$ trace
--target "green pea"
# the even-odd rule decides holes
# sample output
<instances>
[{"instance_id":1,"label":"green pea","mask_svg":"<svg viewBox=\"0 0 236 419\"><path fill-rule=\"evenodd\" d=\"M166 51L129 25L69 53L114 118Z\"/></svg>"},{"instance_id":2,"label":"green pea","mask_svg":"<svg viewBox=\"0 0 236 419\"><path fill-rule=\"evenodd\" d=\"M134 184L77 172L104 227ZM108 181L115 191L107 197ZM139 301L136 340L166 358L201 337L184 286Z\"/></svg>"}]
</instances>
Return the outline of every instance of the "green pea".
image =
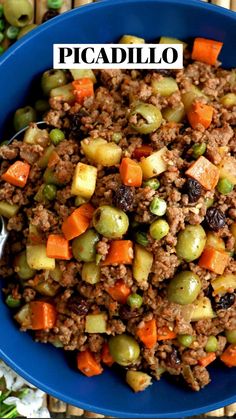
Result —
<instances>
[{"instance_id":1,"label":"green pea","mask_svg":"<svg viewBox=\"0 0 236 419\"><path fill-rule=\"evenodd\" d=\"M47 112L50 108L48 101L43 99L40 99L36 101L34 106L36 111L39 113L43 113Z\"/></svg>"},{"instance_id":2,"label":"green pea","mask_svg":"<svg viewBox=\"0 0 236 419\"><path fill-rule=\"evenodd\" d=\"M35 274L36 272L35 270L30 268L28 264L25 251L23 251L15 257L14 263L14 267L17 274L20 279L25 280L31 279Z\"/></svg>"},{"instance_id":3,"label":"green pea","mask_svg":"<svg viewBox=\"0 0 236 419\"><path fill-rule=\"evenodd\" d=\"M5 0L4 5L4 13L6 20L11 24L9 25L15 26L20 28L25 26L31 22L33 18L33 7L31 3L27 0Z\"/></svg>"},{"instance_id":4,"label":"green pea","mask_svg":"<svg viewBox=\"0 0 236 419\"><path fill-rule=\"evenodd\" d=\"M78 207L86 203L87 201L85 198L78 196L75 198L75 206Z\"/></svg>"},{"instance_id":5,"label":"green pea","mask_svg":"<svg viewBox=\"0 0 236 419\"><path fill-rule=\"evenodd\" d=\"M1 32L4 31L5 27L5 23L4 19L0 19L0 30Z\"/></svg>"},{"instance_id":6,"label":"green pea","mask_svg":"<svg viewBox=\"0 0 236 419\"><path fill-rule=\"evenodd\" d=\"M63 0L48 0L47 3L48 8L51 9L59 9L61 8L63 4Z\"/></svg>"},{"instance_id":7,"label":"green pea","mask_svg":"<svg viewBox=\"0 0 236 419\"><path fill-rule=\"evenodd\" d=\"M59 143L65 139L65 134L59 129L56 128L52 130L51 131L49 135L50 139L55 146L59 144Z\"/></svg>"},{"instance_id":8,"label":"green pea","mask_svg":"<svg viewBox=\"0 0 236 419\"><path fill-rule=\"evenodd\" d=\"M4 40L5 36L1 31L0 34L0 43Z\"/></svg>"},{"instance_id":9,"label":"green pea","mask_svg":"<svg viewBox=\"0 0 236 419\"><path fill-rule=\"evenodd\" d=\"M186 262L190 262L194 260L199 258L205 246L206 240L206 235L204 230L201 225L187 225L184 230L179 233L177 240L176 252L178 257L185 260Z\"/></svg>"},{"instance_id":10,"label":"green pea","mask_svg":"<svg viewBox=\"0 0 236 419\"><path fill-rule=\"evenodd\" d=\"M112 239L119 238L123 236L127 232L129 225L129 219L127 215L123 211L113 207L105 205L98 208L95 212L93 216L93 224L95 228L99 233L105 237Z\"/></svg>"},{"instance_id":11,"label":"green pea","mask_svg":"<svg viewBox=\"0 0 236 419\"><path fill-rule=\"evenodd\" d=\"M226 178L221 178L218 183L217 185L217 189L221 194L226 195L232 192L234 188L234 185Z\"/></svg>"},{"instance_id":12,"label":"green pea","mask_svg":"<svg viewBox=\"0 0 236 419\"><path fill-rule=\"evenodd\" d=\"M4 47L0 45L0 55L2 55L4 53L5 49Z\"/></svg>"},{"instance_id":13,"label":"green pea","mask_svg":"<svg viewBox=\"0 0 236 419\"><path fill-rule=\"evenodd\" d=\"M3 4L0 4L0 19L3 15L3 11L4 12L3 8Z\"/></svg>"},{"instance_id":14,"label":"green pea","mask_svg":"<svg viewBox=\"0 0 236 419\"><path fill-rule=\"evenodd\" d=\"M208 352L216 352L218 349L218 342L216 337L214 336L209 336L205 347L205 351Z\"/></svg>"},{"instance_id":15,"label":"green pea","mask_svg":"<svg viewBox=\"0 0 236 419\"><path fill-rule=\"evenodd\" d=\"M72 251L73 255L78 261L89 262L94 262L96 259L96 244L97 244L99 240L99 236L95 230L94 229L90 229L72 241Z\"/></svg>"},{"instance_id":16,"label":"green pea","mask_svg":"<svg viewBox=\"0 0 236 419\"><path fill-rule=\"evenodd\" d=\"M130 295L129 296L127 300L127 304L133 309L138 309L142 306L143 300L142 296L138 295L140 294L134 293Z\"/></svg>"},{"instance_id":17,"label":"green pea","mask_svg":"<svg viewBox=\"0 0 236 419\"><path fill-rule=\"evenodd\" d=\"M205 200L205 204L207 209L211 207L214 203L214 199L212 198L206 198Z\"/></svg>"},{"instance_id":18,"label":"green pea","mask_svg":"<svg viewBox=\"0 0 236 419\"><path fill-rule=\"evenodd\" d=\"M6 32L6 36L8 39L13 40L17 38L20 31L20 29L14 26L9 26Z\"/></svg>"},{"instance_id":19,"label":"green pea","mask_svg":"<svg viewBox=\"0 0 236 419\"><path fill-rule=\"evenodd\" d=\"M34 23L24 26L26 27L21 28L20 32L19 33L17 38L18 40L22 38L24 36L30 32L34 29L38 27L38 25L36 24L32 24Z\"/></svg>"},{"instance_id":20,"label":"green pea","mask_svg":"<svg viewBox=\"0 0 236 419\"><path fill-rule=\"evenodd\" d=\"M167 207L166 201L164 199L156 197L155 196L151 203L149 208L151 213L158 216L162 216L166 213Z\"/></svg>"},{"instance_id":21,"label":"green pea","mask_svg":"<svg viewBox=\"0 0 236 419\"><path fill-rule=\"evenodd\" d=\"M160 219L158 220L153 222L150 227L150 234L152 238L156 240L160 240L166 236L169 232L169 225L164 219Z\"/></svg>"},{"instance_id":22,"label":"green pea","mask_svg":"<svg viewBox=\"0 0 236 419\"><path fill-rule=\"evenodd\" d=\"M115 362L122 366L126 366L130 365L136 361L139 357L140 353L140 349L139 345L136 340L132 337L126 334L120 334L122 335L117 335L109 339L109 347L110 353Z\"/></svg>"},{"instance_id":23,"label":"green pea","mask_svg":"<svg viewBox=\"0 0 236 419\"><path fill-rule=\"evenodd\" d=\"M41 81L41 86L43 91L45 95L49 95L52 89L65 85L67 83L67 79L65 73L61 70L55 70L54 69L44 72Z\"/></svg>"},{"instance_id":24,"label":"green pea","mask_svg":"<svg viewBox=\"0 0 236 419\"><path fill-rule=\"evenodd\" d=\"M159 109L155 105L140 102L132 108L130 115L130 123L131 127L139 133L144 134L149 134L157 130L160 126L162 122L162 115Z\"/></svg>"},{"instance_id":25,"label":"green pea","mask_svg":"<svg viewBox=\"0 0 236 419\"><path fill-rule=\"evenodd\" d=\"M195 159L197 159L205 153L206 149L206 144L204 143L200 143L202 144L195 144L192 149L192 154Z\"/></svg>"},{"instance_id":26,"label":"green pea","mask_svg":"<svg viewBox=\"0 0 236 419\"><path fill-rule=\"evenodd\" d=\"M14 125L16 132L17 132L26 127L32 122L35 122L36 120L36 113L34 109L30 106L26 106L26 107L18 109L15 113L14 118Z\"/></svg>"},{"instance_id":27,"label":"green pea","mask_svg":"<svg viewBox=\"0 0 236 419\"><path fill-rule=\"evenodd\" d=\"M194 337L190 335L185 334L183 335L178 335L177 339L180 344L185 347L190 347L193 342L195 339Z\"/></svg>"},{"instance_id":28,"label":"green pea","mask_svg":"<svg viewBox=\"0 0 236 419\"><path fill-rule=\"evenodd\" d=\"M8 307L12 308L16 308L20 307L21 303L20 300L14 299L12 295L8 295L6 299L6 303L8 306Z\"/></svg>"},{"instance_id":29,"label":"green pea","mask_svg":"<svg viewBox=\"0 0 236 419\"><path fill-rule=\"evenodd\" d=\"M116 143L117 144L121 141L122 137L122 133L118 132L114 132L116 133L113 133L112 137L112 141Z\"/></svg>"},{"instance_id":30,"label":"green pea","mask_svg":"<svg viewBox=\"0 0 236 419\"><path fill-rule=\"evenodd\" d=\"M228 343L232 344L236 344L236 329L234 330L226 330L225 333Z\"/></svg>"},{"instance_id":31,"label":"green pea","mask_svg":"<svg viewBox=\"0 0 236 419\"><path fill-rule=\"evenodd\" d=\"M201 290L201 280L197 275L190 271L182 271L173 278L169 284L167 290L168 300L177 304L183 305L190 304L194 302L198 296Z\"/></svg>"},{"instance_id":32,"label":"green pea","mask_svg":"<svg viewBox=\"0 0 236 419\"><path fill-rule=\"evenodd\" d=\"M46 184L48 185L45 185L43 190L43 194L46 199L50 201L54 200L56 197L57 191L57 187L55 185L51 184Z\"/></svg>"},{"instance_id":33,"label":"green pea","mask_svg":"<svg viewBox=\"0 0 236 419\"><path fill-rule=\"evenodd\" d=\"M158 179L152 178L154 179L150 179L143 182L143 186L146 187L148 187L154 190L158 190L160 186L160 183Z\"/></svg>"},{"instance_id":34,"label":"green pea","mask_svg":"<svg viewBox=\"0 0 236 419\"><path fill-rule=\"evenodd\" d=\"M136 232L135 237L135 241L139 244L145 247L149 244L148 238L146 233L141 231L137 231L139 232Z\"/></svg>"}]
</instances>

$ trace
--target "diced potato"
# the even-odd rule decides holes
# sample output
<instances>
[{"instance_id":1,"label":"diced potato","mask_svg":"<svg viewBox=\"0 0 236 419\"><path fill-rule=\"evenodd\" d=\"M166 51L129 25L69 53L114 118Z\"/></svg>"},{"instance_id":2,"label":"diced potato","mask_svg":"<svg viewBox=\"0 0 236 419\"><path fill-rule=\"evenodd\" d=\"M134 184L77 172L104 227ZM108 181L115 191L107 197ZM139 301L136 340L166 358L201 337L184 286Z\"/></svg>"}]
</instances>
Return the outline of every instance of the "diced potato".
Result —
<instances>
[{"instance_id":1,"label":"diced potato","mask_svg":"<svg viewBox=\"0 0 236 419\"><path fill-rule=\"evenodd\" d=\"M153 153L148 157L141 160L140 165L142 169L144 179L148 179L156 176L166 171L167 167L166 163L163 159L163 157L166 153L168 151L166 147L163 147L162 149L158 151Z\"/></svg>"},{"instance_id":2,"label":"diced potato","mask_svg":"<svg viewBox=\"0 0 236 419\"><path fill-rule=\"evenodd\" d=\"M84 281L92 285L93 285L99 282L100 280L100 276L101 270L99 265L98 265L94 262L85 262L83 266L81 275L83 280Z\"/></svg>"},{"instance_id":3,"label":"diced potato","mask_svg":"<svg viewBox=\"0 0 236 419\"><path fill-rule=\"evenodd\" d=\"M23 306L15 316L15 320L20 324L22 328L30 328L31 324L31 313L30 306L31 305L27 304Z\"/></svg>"},{"instance_id":4,"label":"diced potato","mask_svg":"<svg viewBox=\"0 0 236 419\"><path fill-rule=\"evenodd\" d=\"M86 320L85 329L86 333L106 333L107 323L107 317L106 313L101 313L97 314L91 314L86 316Z\"/></svg>"},{"instance_id":5,"label":"diced potato","mask_svg":"<svg viewBox=\"0 0 236 419\"><path fill-rule=\"evenodd\" d=\"M177 83L175 79L171 77L163 77L163 78L159 80L155 80L155 78L152 82L152 89L154 94L161 94L159 95L163 97L167 97L169 96L175 92L179 90L178 87Z\"/></svg>"},{"instance_id":6,"label":"diced potato","mask_svg":"<svg viewBox=\"0 0 236 419\"><path fill-rule=\"evenodd\" d=\"M40 139L40 143L46 145L48 144L49 140L49 135L47 130L42 130L37 127L38 126L34 124L27 129L24 135L24 137L23 142L30 145L38 144Z\"/></svg>"},{"instance_id":7,"label":"diced potato","mask_svg":"<svg viewBox=\"0 0 236 419\"><path fill-rule=\"evenodd\" d=\"M187 46L187 43L184 42L178 39L170 37L164 37L164 36L160 38L159 44L182 44L183 46L183 50L185 50Z\"/></svg>"},{"instance_id":8,"label":"diced potato","mask_svg":"<svg viewBox=\"0 0 236 419\"><path fill-rule=\"evenodd\" d=\"M76 167L73 179L72 185L71 192L73 195L77 195L87 199L90 199L91 197L94 193L96 185L97 177L97 170L98 169L93 166L81 163L78 163Z\"/></svg>"},{"instance_id":9,"label":"diced potato","mask_svg":"<svg viewBox=\"0 0 236 419\"><path fill-rule=\"evenodd\" d=\"M215 314L212 308L211 302L209 298L205 297L204 297L201 299L196 301L193 306L193 311L191 315L191 321L197 321L205 319L211 319L215 317Z\"/></svg>"},{"instance_id":10,"label":"diced potato","mask_svg":"<svg viewBox=\"0 0 236 419\"><path fill-rule=\"evenodd\" d=\"M51 271L50 272L49 274L52 279L57 282L60 282L61 278L62 280L62 275L63 275L61 270L60 269L58 265L56 265L55 269Z\"/></svg>"},{"instance_id":11,"label":"diced potato","mask_svg":"<svg viewBox=\"0 0 236 419\"><path fill-rule=\"evenodd\" d=\"M153 255L149 252L142 246L141 246L137 244L136 243L134 252L133 271L133 275L135 279L138 283L146 283L148 279L149 274L151 270L153 262Z\"/></svg>"},{"instance_id":12,"label":"diced potato","mask_svg":"<svg viewBox=\"0 0 236 419\"><path fill-rule=\"evenodd\" d=\"M37 163L40 168L45 169L46 169L47 165L48 165L49 159L52 153L55 149L55 146L52 144L46 148L43 155L42 156L38 161Z\"/></svg>"},{"instance_id":13,"label":"diced potato","mask_svg":"<svg viewBox=\"0 0 236 419\"><path fill-rule=\"evenodd\" d=\"M83 78L90 78L95 84L96 82L96 77L94 73L91 69L71 69L70 71L75 81L76 80Z\"/></svg>"},{"instance_id":14,"label":"diced potato","mask_svg":"<svg viewBox=\"0 0 236 419\"><path fill-rule=\"evenodd\" d=\"M46 281L41 281L34 287L36 291L37 291L42 295L52 297L54 297L57 293L59 289L59 285L55 283L54 284Z\"/></svg>"},{"instance_id":15,"label":"diced potato","mask_svg":"<svg viewBox=\"0 0 236 419\"><path fill-rule=\"evenodd\" d=\"M46 245L42 244L38 244L40 245L28 245L26 249L27 262L30 268L37 270L54 270L55 268L55 259L51 258L48 258L46 252Z\"/></svg>"},{"instance_id":16,"label":"diced potato","mask_svg":"<svg viewBox=\"0 0 236 419\"><path fill-rule=\"evenodd\" d=\"M69 102L74 101L75 97L73 91L75 90L70 82L69 84L52 89L50 93L50 96L58 100Z\"/></svg>"},{"instance_id":17,"label":"diced potato","mask_svg":"<svg viewBox=\"0 0 236 419\"><path fill-rule=\"evenodd\" d=\"M135 391L133 392L138 392L143 391L152 384L151 380L152 380L151 376L150 376L147 374L139 371L135 371L129 370L131 371L127 371L126 376L126 381L129 386Z\"/></svg>"},{"instance_id":18,"label":"diced potato","mask_svg":"<svg viewBox=\"0 0 236 419\"><path fill-rule=\"evenodd\" d=\"M9 219L10 218L16 215L19 210L19 206L18 205L10 204L5 201L0 201L0 215L1 215Z\"/></svg>"},{"instance_id":19,"label":"diced potato","mask_svg":"<svg viewBox=\"0 0 236 419\"><path fill-rule=\"evenodd\" d=\"M225 250L225 245L224 240L216 235L215 233L210 232L208 233L207 234L207 238L206 242L205 247L212 247L218 250Z\"/></svg>"},{"instance_id":20,"label":"diced potato","mask_svg":"<svg viewBox=\"0 0 236 419\"><path fill-rule=\"evenodd\" d=\"M187 112L190 110L190 109L193 103L198 97L202 97L207 98L205 94L196 86L195 85L191 85L189 89L186 93L182 94L182 101L184 105L186 113Z\"/></svg>"},{"instance_id":21,"label":"diced potato","mask_svg":"<svg viewBox=\"0 0 236 419\"><path fill-rule=\"evenodd\" d=\"M119 44L144 44L145 42L146 41L142 38L131 35L123 35L121 39L119 40Z\"/></svg>"},{"instance_id":22,"label":"diced potato","mask_svg":"<svg viewBox=\"0 0 236 419\"><path fill-rule=\"evenodd\" d=\"M220 276L211 282L211 284L214 290L214 294L217 295L221 295L226 293L232 290L235 290L236 288L236 275L232 274L228 274Z\"/></svg>"},{"instance_id":23,"label":"diced potato","mask_svg":"<svg viewBox=\"0 0 236 419\"><path fill-rule=\"evenodd\" d=\"M235 253L236 251L236 222L235 222L231 225L230 230L235 240L234 247Z\"/></svg>"},{"instance_id":24,"label":"diced potato","mask_svg":"<svg viewBox=\"0 0 236 419\"><path fill-rule=\"evenodd\" d=\"M165 108L162 112L163 117L166 121L170 122L174 122L179 123L184 119L185 115L185 111L184 106L181 105L175 108Z\"/></svg>"},{"instance_id":25,"label":"diced potato","mask_svg":"<svg viewBox=\"0 0 236 419\"><path fill-rule=\"evenodd\" d=\"M220 99L220 102L226 107L230 107L228 108L235 106L236 106L236 94L232 93L229 93L225 95Z\"/></svg>"},{"instance_id":26,"label":"diced potato","mask_svg":"<svg viewBox=\"0 0 236 419\"><path fill-rule=\"evenodd\" d=\"M102 165L107 167L115 165L120 163L121 158L122 154L122 150L119 146L114 143L109 143L105 140L101 138L94 139L90 139L82 140L81 145L85 155L91 162Z\"/></svg>"},{"instance_id":27,"label":"diced potato","mask_svg":"<svg viewBox=\"0 0 236 419\"><path fill-rule=\"evenodd\" d=\"M28 240L30 244L42 244L42 240L43 240L41 232L38 230L36 226L30 223L29 225L29 229Z\"/></svg>"},{"instance_id":28,"label":"diced potato","mask_svg":"<svg viewBox=\"0 0 236 419\"><path fill-rule=\"evenodd\" d=\"M220 172L220 178L226 178L234 185L236 185L236 158L230 156L223 159L223 160L219 168Z\"/></svg>"},{"instance_id":29,"label":"diced potato","mask_svg":"<svg viewBox=\"0 0 236 419\"><path fill-rule=\"evenodd\" d=\"M102 138L99 137L94 139L92 138L87 138L81 141L81 146L84 153L87 158L91 161L95 161L97 150L100 145L105 144L108 142Z\"/></svg>"}]
</instances>

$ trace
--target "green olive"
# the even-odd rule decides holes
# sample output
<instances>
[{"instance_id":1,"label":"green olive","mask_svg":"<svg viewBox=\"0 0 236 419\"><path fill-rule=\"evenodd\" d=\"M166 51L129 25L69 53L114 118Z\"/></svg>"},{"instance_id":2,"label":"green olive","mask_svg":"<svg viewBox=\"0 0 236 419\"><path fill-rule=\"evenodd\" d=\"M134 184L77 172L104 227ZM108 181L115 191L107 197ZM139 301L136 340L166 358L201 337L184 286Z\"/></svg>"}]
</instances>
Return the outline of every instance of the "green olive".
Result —
<instances>
[{"instance_id":1,"label":"green olive","mask_svg":"<svg viewBox=\"0 0 236 419\"><path fill-rule=\"evenodd\" d=\"M180 344L185 347L190 347L194 340L195 340L194 336L189 335L185 334L186 335L178 335L177 339Z\"/></svg>"},{"instance_id":2,"label":"green olive","mask_svg":"<svg viewBox=\"0 0 236 419\"><path fill-rule=\"evenodd\" d=\"M65 73L61 70L56 70L52 69L45 72L43 74L41 81L41 86L43 91L45 95L49 95L51 90L58 87L65 85L67 83L67 79Z\"/></svg>"},{"instance_id":3,"label":"green olive","mask_svg":"<svg viewBox=\"0 0 236 419\"><path fill-rule=\"evenodd\" d=\"M21 29L19 33L17 38L18 40L20 39L34 29L38 27L38 25L36 24L30 24L26 26Z\"/></svg>"},{"instance_id":4,"label":"green olive","mask_svg":"<svg viewBox=\"0 0 236 419\"><path fill-rule=\"evenodd\" d=\"M105 237L112 239L119 238L123 236L127 232L129 225L129 220L127 215L123 211L118 209L111 206L106 205L98 208L95 212L93 218L93 224L95 228L99 233Z\"/></svg>"},{"instance_id":5,"label":"green olive","mask_svg":"<svg viewBox=\"0 0 236 419\"><path fill-rule=\"evenodd\" d=\"M190 304L194 302L199 294L201 289L201 280L197 275L190 271L183 271L175 276L171 281L168 286L167 291L168 296L168 300L177 304L184 305Z\"/></svg>"},{"instance_id":6,"label":"green olive","mask_svg":"<svg viewBox=\"0 0 236 419\"><path fill-rule=\"evenodd\" d=\"M109 343L109 348L111 355L115 362L119 364L119 365L126 366L130 365L136 361L139 357L140 353L140 349L139 345L136 340L132 337L126 334L122 334L110 338Z\"/></svg>"},{"instance_id":7,"label":"green olive","mask_svg":"<svg viewBox=\"0 0 236 419\"><path fill-rule=\"evenodd\" d=\"M186 262L190 262L194 260L199 258L205 246L206 240L206 234L204 230L201 225L188 225L183 231L179 233L177 240L176 252L178 257L185 260Z\"/></svg>"},{"instance_id":8,"label":"green olive","mask_svg":"<svg viewBox=\"0 0 236 419\"><path fill-rule=\"evenodd\" d=\"M30 268L27 262L26 256L26 252L24 250L23 252L17 255L14 261L14 264L15 270L20 279L26 280L30 279L35 275L36 271Z\"/></svg>"},{"instance_id":9,"label":"green olive","mask_svg":"<svg viewBox=\"0 0 236 419\"><path fill-rule=\"evenodd\" d=\"M6 19L10 24L11 25L18 27L23 27L27 25L32 21L33 17L33 8L31 3L27 0L5 0L4 3L4 14Z\"/></svg>"},{"instance_id":10,"label":"green olive","mask_svg":"<svg viewBox=\"0 0 236 419\"><path fill-rule=\"evenodd\" d=\"M99 240L99 236L95 230L91 229L90 229L72 241L72 249L73 255L78 261L91 262L95 261L96 257L96 244L97 244Z\"/></svg>"},{"instance_id":11,"label":"green olive","mask_svg":"<svg viewBox=\"0 0 236 419\"><path fill-rule=\"evenodd\" d=\"M30 106L26 106L26 107L18 109L15 113L14 118L14 127L16 131L17 132L26 127L32 122L35 122L36 120L36 113L34 109Z\"/></svg>"},{"instance_id":12,"label":"green olive","mask_svg":"<svg viewBox=\"0 0 236 419\"><path fill-rule=\"evenodd\" d=\"M236 344L236 329L232 330L226 330L225 333L228 343L232 344Z\"/></svg>"},{"instance_id":13,"label":"green olive","mask_svg":"<svg viewBox=\"0 0 236 419\"><path fill-rule=\"evenodd\" d=\"M131 109L130 118L130 126L134 129L139 133L144 134L148 134L153 132L159 128L162 122L162 115L159 109L155 106L151 104L143 103L142 102L137 104Z\"/></svg>"}]
</instances>

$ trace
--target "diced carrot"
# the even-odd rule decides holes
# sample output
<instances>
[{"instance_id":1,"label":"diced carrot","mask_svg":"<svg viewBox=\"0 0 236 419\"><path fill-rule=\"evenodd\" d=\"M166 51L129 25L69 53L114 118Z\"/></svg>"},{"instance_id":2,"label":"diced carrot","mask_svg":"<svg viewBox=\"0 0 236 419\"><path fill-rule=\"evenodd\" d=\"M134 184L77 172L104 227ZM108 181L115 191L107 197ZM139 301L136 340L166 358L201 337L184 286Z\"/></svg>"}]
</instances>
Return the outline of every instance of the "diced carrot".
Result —
<instances>
[{"instance_id":1,"label":"diced carrot","mask_svg":"<svg viewBox=\"0 0 236 419\"><path fill-rule=\"evenodd\" d=\"M84 204L73 212L63 223L62 225L62 229L63 233L67 240L71 240L77 237L85 232L88 228L90 224L93 215L94 209L90 204Z\"/></svg>"},{"instance_id":2,"label":"diced carrot","mask_svg":"<svg viewBox=\"0 0 236 419\"><path fill-rule=\"evenodd\" d=\"M31 324L32 330L41 330L50 329L54 327L56 322L56 319L57 315L55 307L52 305L43 301L34 301L30 303L31 319Z\"/></svg>"},{"instance_id":3,"label":"diced carrot","mask_svg":"<svg viewBox=\"0 0 236 419\"><path fill-rule=\"evenodd\" d=\"M72 82L72 85L74 89L73 94L75 95L76 101L77 102L81 104L83 104L84 100L89 97L94 96L94 88L93 81L89 78L81 78L83 79L79 79Z\"/></svg>"},{"instance_id":4,"label":"diced carrot","mask_svg":"<svg viewBox=\"0 0 236 419\"><path fill-rule=\"evenodd\" d=\"M72 256L71 251L69 245L69 241L64 238L63 236L55 234L50 234L47 241L47 257L55 259L68 260L70 260Z\"/></svg>"},{"instance_id":5,"label":"diced carrot","mask_svg":"<svg viewBox=\"0 0 236 419\"><path fill-rule=\"evenodd\" d=\"M22 188L26 185L27 181L30 171L31 166L28 163L20 161L17 161L11 165L6 172L2 175L2 179L11 184Z\"/></svg>"},{"instance_id":6,"label":"diced carrot","mask_svg":"<svg viewBox=\"0 0 236 419\"><path fill-rule=\"evenodd\" d=\"M55 166L59 163L60 159L59 155L58 154L55 150L53 150L50 155L48 163L48 167L51 168Z\"/></svg>"},{"instance_id":7,"label":"diced carrot","mask_svg":"<svg viewBox=\"0 0 236 419\"><path fill-rule=\"evenodd\" d=\"M163 327L157 329L157 341L166 340L168 340L175 339L177 335L176 334L174 331L170 330L167 326L163 326Z\"/></svg>"},{"instance_id":8,"label":"diced carrot","mask_svg":"<svg viewBox=\"0 0 236 419\"><path fill-rule=\"evenodd\" d=\"M200 156L189 168L186 172L186 175L196 180L207 190L213 190L217 184L219 179L219 172L218 168L207 159L203 156Z\"/></svg>"},{"instance_id":9,"label":"diced carrot","mask_svg":"<svg viewBox=\"0 0 236 419\"><path fill-rule=\"evenodd\" d=\"M77 367L82 373L88 377L99 375L103 372L103 370L101 366L96 360L94 356L91 352L90 350L86 350L79 353L78 352L77 359Z\"/></svg>"},{"instance_id":10,"label":"diced carrot","mask_svg":"<svg viewBox=\"0 0 236 419\"><path fill-rule=\"evenodd\" d=\"M147 348L150 349L154 347L157 341L157 328L156 321L157 320L153 319L152 320L145 322L143 326L138 328L136 332L137 335Z\"/></svg>"},{"instance_id":11,"label":"diced carrot","mask_svg":"<svg viewBox=\"0 0 236 419\"><path fill-rule=\"evenodd\" d=\"M213 40L211 40L203 38L196 38L194 41L193 49L192 54L192 59L195 60L203 62L207 64L214 65L216 64L217 60L223 46L223 44L224 43Z\"/></svg>"},{"instance_id":12,"label":"diced carrot","mask_svg":"<svg viewBox=\"0 0 236 419\"><path fill-rule=\"evenodd\" d=\"M210 364L216 359L216 354L213 352L208 353L206 356L205 356L200 359L199 359L198 363L203 367L207 367Z\"/></svg>"},{"instance_id":13,"label":"diced carrot","mask_svg":"<svg viewBox=\"0 0 236 419\"><path fill-rule=\"evenodd\" d=\"M125 304L131 292L131 289L121 280L120 280L116 282L114 286L108 288L107 292L113 299L121 304Z\"/></svg>"},{"instance_id":14,"label":"diced carrot","mask_svg":"<svg viewBox=\"0 0 236 419\"><path fill-rule=\"evenodd\" d=\"M224 271L229 262L230 258L229 254L223 250L216 249L212 247L206 247L203 252L198 263L199 266L205 269L207 269L217 274L221 275Z\"/></svg>"},{"instance_id":15,"label":"diced carrot","mask_svg":"<svg viewBox=\"0 0 236 419\"><path fill-rule=\"evenodd\" d=\"M193 129L195 129L200 125L201 125L206 129L209 127L212 121L214 108L210 105L206 105L200 102L194 102L191 107L189 111L187 112L187 116L190 124Z\"/></svg>"},{"instance_id":16,"label":"diced carrot","mask_svg":"<svg viewBox=\"0 0 236 419\"><path fill-rule=\"evenodd\" d=\"M124 185L129 186L140 187L142 184L142 170L139 164L133 160L129 158L123 158L120 167L120 174L122 182Z\"/></svg>"},{"instance_id":17,"label":"diced carrot","mask_svg":"<svg viewBox=\"0 0 236 419\"><path fill-rule=\"evenodd\" d=\"M110 368L114 363L114 361L110 353L109 347L108 343L104 343L104 344L102 348L101 358L103 363L106 365L108 365Z\"/></svg>"},{"instance_id":18,"label":"diced carrot","mask_svg":"<svg viewBox=\"0 0 236 419\"><path fill-rule=\"evenodd\" d=\"M133 245L132 241L128 240L115 240L113 241L112 241L107 255L105 260L101 263L104 266L106 266L114 264L132 264L133 258Z\"/></svg>"},{"instance_id":19,"label":"diced carrot","mask_svg":"<svg viewBox=\"0 0 236 419\"><path fill-rule=\"evenodd\" d=\"M228 367L235 367L236 365L236 345L234 344L230 344L220 357L221 361L225 363Z\"/></svg>"},{"instance_id":20,"label":"diced carrot","mask_svg":"<svg viewBox=\"0 0 236 419\"><path fill-rule=\"evenodd\" d=\"M151 146L145 145L143 145L135 149L133 153L133 157L138 160L139 160L143 157L147 157L151 155L153 151L153 148Z\"/></svg>"}]
</instances>

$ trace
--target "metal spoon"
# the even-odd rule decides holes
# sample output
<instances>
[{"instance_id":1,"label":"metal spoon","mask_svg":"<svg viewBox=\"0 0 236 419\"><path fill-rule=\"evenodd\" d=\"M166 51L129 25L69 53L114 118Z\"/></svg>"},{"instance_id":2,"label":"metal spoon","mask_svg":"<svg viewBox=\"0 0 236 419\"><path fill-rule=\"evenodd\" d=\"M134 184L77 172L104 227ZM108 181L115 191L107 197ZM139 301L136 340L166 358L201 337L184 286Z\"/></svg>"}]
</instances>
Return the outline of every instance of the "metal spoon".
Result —
<instances>
[{"instance_id":1,"label":"metal spoon","mask_svg":"<svg viewBox=\"0 0 236 419\"><path fill-rule=\"evenodd\" d=\"M1 216L0 217L0 259L2 258L6 242L8 238L9 232L8 232L6 227L6 223L5 219ZM6 143L6 145L8 145L12 143L14 139L20 139L20 138L25 131L30 127L28 126L25 127L12 136ZM42 127L43 125L47 126L47 125L44 121L43 121L36 122L36 125Z\"/></svg>"}]
</instances>

